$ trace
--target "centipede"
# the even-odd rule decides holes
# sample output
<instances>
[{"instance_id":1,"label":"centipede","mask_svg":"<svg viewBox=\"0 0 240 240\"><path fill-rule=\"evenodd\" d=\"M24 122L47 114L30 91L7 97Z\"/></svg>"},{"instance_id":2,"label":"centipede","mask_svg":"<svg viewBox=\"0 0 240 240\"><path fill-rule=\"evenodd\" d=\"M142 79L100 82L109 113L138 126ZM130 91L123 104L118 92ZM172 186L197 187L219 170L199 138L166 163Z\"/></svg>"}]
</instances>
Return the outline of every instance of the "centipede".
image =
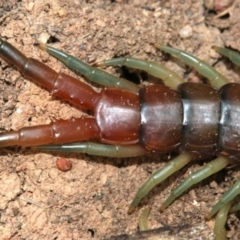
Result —
<instances>
[{"instance_id":1,"label":"centipede","mask_svg":"<svg viewBox=\"0 0 240 240\"><path fill-rule=\"evenodd\" d=\"M36 43L35 45L60 61L73 71L84 76L90 81L101 86L101 91L96 91L89 85L69 75L54 70L36 59L27 57L8 42L0 39L0 55L3 60L12 64L26 78L46 89L52 96L57 97L72 104L78 108L91 111L92 115L66 120L53 120L50 124L35 126L24 127L18 130L0 133L0 147L21 146L32 147L40 151L57 151L83 153L114 158L136 157L155 153L162 155L172 152L178 153L177 157L172 159L162 168L153 173L139 189L129 206L128 213L132 213L144 197L157 185L164 182L167 178L184 167L190 162L197 159L213 159L197 171L190 174L180 185L173 189L170 195L160 207L161 212L194 185L232 164L236 164L240 156L240 126L238 118L240 111L240 83L231 83L209 64L188 53L166 45L158 44L152 44L155 48L173 56L192 67L201 75L208 79L208 84L202 83L187 82L172 70L154 61L147 61L130 57L114 58L90 65L64 52L42 43ZM225 225L228 213L240 211L240 204L234 205L233 201L240 192L240 179L238 179L229 190L225 192L206 217L208 220L217 214L214 230L215 239L226 239ZM142 70L159 79L159 83L143 85L139 85L125 79L117 77L101 69L108 66L122 66ZM227 58L240 67L240 53L223 47L212 46L218 53ZM142 217L142 229L146 229L146 218Z\"/></svg>"}]
</instances>

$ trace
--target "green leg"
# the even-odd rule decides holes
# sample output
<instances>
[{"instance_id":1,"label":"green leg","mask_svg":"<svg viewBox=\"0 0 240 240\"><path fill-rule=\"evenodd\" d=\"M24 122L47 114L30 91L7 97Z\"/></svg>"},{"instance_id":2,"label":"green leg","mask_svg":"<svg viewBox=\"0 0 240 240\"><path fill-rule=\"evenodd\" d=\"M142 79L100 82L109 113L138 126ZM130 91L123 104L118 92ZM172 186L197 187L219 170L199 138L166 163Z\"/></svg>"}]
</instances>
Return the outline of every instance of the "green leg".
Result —
<instances>
[{"instance_id":1,"label":"green leg","mask_svg":"<svg viewBox=\"0 0 240 240\"><path fill-rule=\"evenodd\" d=\"M207 219L209 219L214 215L225 205L231 201L239 194L240 194L240 179L238 179L232 187L225 193L223 195L219 201L217 203L212 209L208 215L207 214Z\"/></svg>"},{"instance_id":2,"label":"green leg","mask_svg":"<svg viewBox=\"0 0 240 240\"><path fill-rule=\"evenodd\" d=\"M200 74L207 78L210 82L212 86L218 89L229 82L225 77L215 70L212 66L205 62L201 60L186 52L163 45L159 44L155 44L154 46L159 49L170 54L179 59L185 63L193 67Z\"/></svg>"},{"instance_id":3,"label":"green leg","mask_svg":"<svg viewBox=\"0 0 240 240\"><path fill-rule=\"evenodd\" d=\"M224 56L228 58L235 64L239 66L240 66L240 54L238 52L230 50L230 49L218 47L216 46L214 46L214 49L219 53Z\"/></svg>"},{"instance_id":4,"label":"green leg","mask_svg":"<svg viewBox=\"0 0 240 240\"><path fill-rule=\"evenodd\" d=\"M143 70L152 75L163 80L164 84L174 89L177 89L178 85L184 82L184 80L177 74L171 70L165 67L164 66L152 61L147 61L139 59L127 57L125 58L118 58L106 60L97 64L97 66L110 66L123 65L129 67L138 69Z\"/></svg>"},{"instance_id":5,"label":"green leg","mask_svg":"<svg viewBox=\"0 0 240 240\"><path fill-rule=\"evenodd\" d=\"M37 45L42 49L48 52L48 53L56 58L62 62L69 68L78 73L83 75L91 81L104 86L121 88L124 89L139 93L138 92L139 90L140 89L138 85L131 82L127 80L120 78L119 78L100 69L91 66L74 57L52 47L42 44L35 44Z\"/></svg>"},{"instance_id":6,"label":"green leg","mask_svg":"<svg viewBox=\"0 0 240 240\"><path fill-rule=\"evenodd\" d=\"M151 208L147 208L143 210L139 217L138 222L139 229L140 231L144 231L149 230L148 222L147 219L149 215L150 209Z\"/></svg>"},{"instance_id":7,"label":"green leg","mask_svg":"<svg viewBox=\"0 0 240 240\"><path fill-rule=\"evenodd\" d=\"M214 230L215 238L213 239L218 240L226 240L226 231L225 226L230 207L231 207L231 202L229 202L220 209L216 217L215 222Z\"/></svg>"},{"instance_id":8,"label":"green leg","mask_svg":"<svg viewBox=\"0 0 240 240\"><path fill-rule=\"evenodd\" d=\"M240 210L240 203L239 203L235 205L230 209L231 214L232 213Z\"/></svg>"},{"instance_id":9,"label":"green leg","mask_svg":"<svg viewBox=\"0 0 240 240\"><path fill-rule=\"evenodd\" d=\"M168 198L162 205L160 209L162 211L167 207L178 197L184 192L192 186L197 183L201 181L211 175L219 171L227 166L230 162L230 161L227 157L221 156L207 164L199 170L189 175L189 177L182 182L178 187L173 190Z\"/></svg>"},{"instance_id":10,"label":"green leg","mask_svg":"<svg viewBox=\"0 0 240 240\"><path fill-rule=\"evenodd\" d=\"M130 205L127 213L131 213L141 200L144 197L149 193L151 189L152 189L158 184L165 180L168 177L191 161L191 155L186 153L182 153L177 157L166 164L166 166L152 174L148 179L141 187L138 191Z\"/></svg>"},{"instance_id":11,"label":"green leg","mask_svg":"<svg viewBox=\"0 0 240 240\"><path fill-rule=\"evenodd\" d=\"M91 155L95 155L102 156L119 158L130 157L142 156L147 154L147 151L142 147L138 145L124 145L126 146L118 145L110 145L98 143L88 142L77 142L75 143L66 144L58 145L45 145L34 147L34 149L37 149L43 151L55 151L70 152L85 153Z\"/></svg>"}]
</instances>

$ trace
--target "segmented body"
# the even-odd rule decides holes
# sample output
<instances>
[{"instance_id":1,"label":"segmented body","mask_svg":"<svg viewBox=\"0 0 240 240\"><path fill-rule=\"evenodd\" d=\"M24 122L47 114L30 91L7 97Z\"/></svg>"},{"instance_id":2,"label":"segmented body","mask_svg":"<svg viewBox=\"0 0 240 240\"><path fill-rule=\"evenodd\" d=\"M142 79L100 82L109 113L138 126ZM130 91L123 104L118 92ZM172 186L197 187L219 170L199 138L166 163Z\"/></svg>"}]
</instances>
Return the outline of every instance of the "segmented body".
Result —
<instances>
[{"instance_id":1,"label":"segmented body","mask_svg":"<svg viewBox=\"0 0 240 240\"><path fill-rule=\"evenodd\" d=\"M55 49L42 44L37 45L59 59L72 69L84 75L91 80L108 87L103 89L99 92L94 91L91 87L66 74L58 73L35 59L27 58L10 44L0 39L0 54L3 58L12 63L28 78L46 88L52 95L57 96L81 108L93 110L93 117L83 117L78 119L64 120L57 120L48 125L29 127L14 131L0 134L0 147L16 145L27 146L37 146L42 150L57 150L79 152L114 157L128 157L139 156L154 152L162 154L174 151L180 154L163 168L153 174L139 190L129 208L130 213L143 197L157 184L161 182L174 172L180 169L190 161L197 158L202 159L217 156L217 158L204 166L201 170L191 174L180 186L175 189L161 207L162 211L176 198L194 184L222 169L235 160L239 158L240 152L240 125L237 120L240 113L240 84L227 83L226 79L207 64L196 58L184 52L164 46L158 45L155 46L178 57L182 60L193 66L202 74L207 77L213 86L199 83L186 83L177 75L168 69L154 62L149 62L132 58L124 58L108 60L97 65L116 65L120 64L141 69L153 75L161 78L165 84L158 84L140 87L123 79L115 77L99 69L90 66L73 57ZM219 209L230 208L229 204L240 191L240 179L223 197L210 213L208 217L214 215ZM223 54L228 55L236 62L234 53L221 48L216 49ZM219 230L215 230L216 235L219 236ZM97 142L87 142L93 140Z\"/></svg>"}]
</instances>

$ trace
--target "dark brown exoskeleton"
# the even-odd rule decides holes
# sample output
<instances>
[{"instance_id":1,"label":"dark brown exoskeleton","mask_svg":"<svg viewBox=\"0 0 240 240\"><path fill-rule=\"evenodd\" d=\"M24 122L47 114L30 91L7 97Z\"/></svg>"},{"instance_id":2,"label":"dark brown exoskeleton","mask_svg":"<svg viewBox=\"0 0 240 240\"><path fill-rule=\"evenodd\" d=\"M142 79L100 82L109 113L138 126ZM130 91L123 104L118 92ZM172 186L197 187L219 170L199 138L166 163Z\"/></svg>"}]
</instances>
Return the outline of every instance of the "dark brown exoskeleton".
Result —
<instances>
[{"instance_id":1,"label":"dark brown exoskeleton","mask_svg":"<svg viewBox=\"0 0 240 240\"><path fill-rule=\"evenodd\" d=\"M97 92L88 85L66 74L57 72L35 59L28 58L7 42L0 40L0 56L11 63L27 78L47 89L51 94L69 102L82 109L87 109L93 111L93 116L78 118L73 118L69 120L56 120L47 125L28 127L23 128L17 131L6 132L0 134L0 147L17 145L24 146L37 146L40 150L82 152L95 155L114 157L129 157L145 155L149 152L167 153L173 151L178 151L180 155L171 161L163 168L155 172L139 190L129 208L130 213L139 202L153 187L184 166L193 159L198 158L204 159L214 155L218 157L190 176L180 186L173 190L170 196L161 206L161 210L165 209L173 200L194 184L224 168L231 163L231 159L238 158L240 154L240 125L237 118L240 113L240 84L227 83L226 79L206 63L185 52L162 45L156 45L156 47L177 57L194 67L203 75L208 78L212 86L199 83L186 83L175 73L159 64L132 58L121 58L108 60L97 65L124 65L144 70L150 74L162 79L165 85L159 84L144 86L140 86L113 76L97 68L91 66L65 53L43 44L36 44L41 48L60 60L69 67L85 76L91 80L107 87ZM214 207L209 214L209 218L221 209L226 215L230 207L232 199L240 192L240 181L239 179ZM231 58L234 62L238 62L236 53L224 48L216 48L217 51ZM219 228L214 233L219 235ZM224 222L217 222L217 224L224 224ZM238 210L238 205L233 209Z\"/></svg>"}]
</instances>

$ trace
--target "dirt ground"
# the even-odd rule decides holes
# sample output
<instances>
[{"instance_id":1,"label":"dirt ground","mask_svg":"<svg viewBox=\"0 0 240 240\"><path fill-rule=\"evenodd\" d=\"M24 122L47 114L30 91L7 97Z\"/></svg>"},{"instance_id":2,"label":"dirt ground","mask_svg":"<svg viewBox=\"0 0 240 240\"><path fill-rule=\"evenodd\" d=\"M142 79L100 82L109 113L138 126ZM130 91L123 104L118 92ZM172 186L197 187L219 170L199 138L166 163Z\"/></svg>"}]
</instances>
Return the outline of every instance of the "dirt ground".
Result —
<instances>
[{"instance_id":1,"label":"dirt ground","mask_svg":"<svg viewBox=\"0 0 240 240\"><path fill-rule=\"evenodd\" d=\"M205 222L205 216L222 194L240 175L239 167L224 170L194 187L177 200L161 214L159 210L160 205L174 187L193 171L198 169L205 163L195 162L154 189L141 203L138 209L131 215L127 215L127 209L137 190L150 174L165 164L167 157L162 159L158 158L113 159L80 154L42 153L26 148L13 147L1 149L0 186L0 239L105 239L122 234L132 234L138 231L137 223L140 212L148 205L152 208L149 218L150 229L161 227L180 227L188 224L192 229L200 224L204 230L201 236L197 231L193 239L211 239L215 219ZM41 41L63 50L91 64L104 59L128 55L148 60L158 61L177 72L188 81L201 81L200 76L183 64L170 58L153 48L150 44L156 42L167 44L189 52L210 63L231 81L239 81L239 70L226 60L221 58L211 47L215 45L230 47L240 51L240 2L222 0L214 1L178 0L162 1L120 0L116 1L100 0L93 1L67 0L23 0L13 1L1 0L0 5L0 37L12 44L29 57L37 58L58 71L62 71L74 75L61 64L33 45L36 42ZM50 123L51 119L66 119L86 114L64 102L54 98L42 88L25 79L9 64L1 60L0 77L0 131L16 130L21 127ZM240 239L240 213L229 215L227 223L227 235L229 239ZM55 164L59 156L72 160L73 166L72 171L62 172L57 169ZM107 68L109 72L119 75L122 68ZM79 80L86 81L82 77L78 76ZM173 239L180 239L176 234ZM217 15L223 12L223 16Z\"/></svg>"}]
</instances>

